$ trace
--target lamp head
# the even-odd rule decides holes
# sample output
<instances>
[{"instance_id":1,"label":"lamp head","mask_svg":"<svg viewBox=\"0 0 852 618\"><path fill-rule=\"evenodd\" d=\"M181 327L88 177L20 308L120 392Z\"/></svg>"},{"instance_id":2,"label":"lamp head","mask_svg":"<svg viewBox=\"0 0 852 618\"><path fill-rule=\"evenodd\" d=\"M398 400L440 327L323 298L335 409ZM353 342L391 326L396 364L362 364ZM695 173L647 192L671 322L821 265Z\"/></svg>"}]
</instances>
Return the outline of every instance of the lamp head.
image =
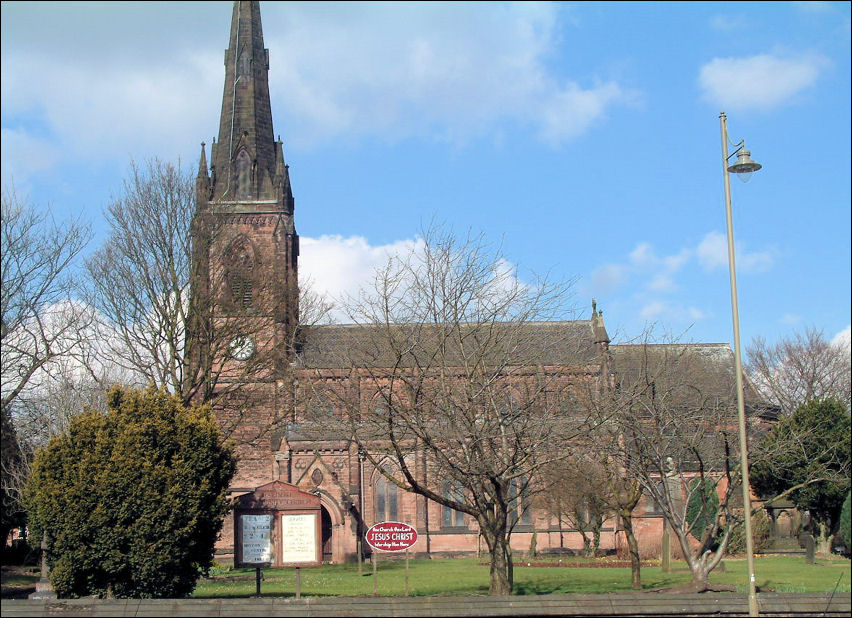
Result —
<instances>
[{"instance_id":1,"label":"lamp head","mask_svg":"<svg viewBox=\"0 0 852 618\"><path fill-rule=\"evenodd\" d=\"M738 152L737 162L727 168L728 172L737 174L743 182L748 182L753 172L760 170L762 167L760 164L753 161L750 156L750 151L746 150L744 144L743 145Z\"/></svg>"}]
</instances>

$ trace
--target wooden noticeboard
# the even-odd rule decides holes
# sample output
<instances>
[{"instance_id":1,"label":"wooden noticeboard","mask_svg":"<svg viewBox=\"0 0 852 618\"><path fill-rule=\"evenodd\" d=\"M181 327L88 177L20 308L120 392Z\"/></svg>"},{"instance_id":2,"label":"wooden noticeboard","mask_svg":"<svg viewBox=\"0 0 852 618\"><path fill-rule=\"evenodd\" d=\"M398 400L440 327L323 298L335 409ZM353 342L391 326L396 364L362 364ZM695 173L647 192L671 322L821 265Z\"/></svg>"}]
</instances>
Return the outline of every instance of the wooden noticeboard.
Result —
<instances>
[{"instance_id":1,"label":"wooden noticeboard","mask_svg":"<svg viewBox=\"0 0 852 618\"><path fill-rule=\"evenodd\" d=\"M257 488L254 492L241 496L235 510L236 517L235 536L235 563L239 566L319 566L321 562L321 509L319 496L301 490L297 487L280 481L275 481Z\"/></svg>"}]
</instances>

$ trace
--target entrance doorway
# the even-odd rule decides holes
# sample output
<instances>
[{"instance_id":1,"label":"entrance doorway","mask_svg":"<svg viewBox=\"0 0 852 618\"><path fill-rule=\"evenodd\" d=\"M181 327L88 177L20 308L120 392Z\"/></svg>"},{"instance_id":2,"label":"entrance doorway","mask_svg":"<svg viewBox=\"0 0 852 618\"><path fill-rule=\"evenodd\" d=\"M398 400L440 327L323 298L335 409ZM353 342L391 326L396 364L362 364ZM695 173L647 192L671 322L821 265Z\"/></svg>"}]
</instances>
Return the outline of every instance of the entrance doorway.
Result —
<instances>
[{"instance_id":1,"label":"entrance doorway","mask_svg":"<svg viewBox=\"0 0 852 618\"><path fill-rule=\"evenodd\" d=\"M323 562L328 563L332 561L332 521L329 513L325 507L321 505L321 523L322 557Z\"/></svg>"}]
</instances>

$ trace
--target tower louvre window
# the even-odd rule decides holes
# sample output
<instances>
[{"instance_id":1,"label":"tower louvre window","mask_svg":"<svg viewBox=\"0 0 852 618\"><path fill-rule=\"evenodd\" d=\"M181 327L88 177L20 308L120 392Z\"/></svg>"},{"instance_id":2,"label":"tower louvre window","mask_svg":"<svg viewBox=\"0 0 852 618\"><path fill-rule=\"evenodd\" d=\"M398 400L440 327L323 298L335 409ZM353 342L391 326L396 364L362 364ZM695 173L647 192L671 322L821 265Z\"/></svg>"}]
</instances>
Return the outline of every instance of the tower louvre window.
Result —
<instances>
[{"instance_id":1,"label":"tower louvre window","mask_svg":"<svg viewBox=\"0 0 852 618\"><path fill-rule=\"evenodd\" d=\"M228 283L232 293L232 300L235 306L245 309L252 307L253 298L252 281L242 273L238 272L229 272L228 277Z\"/></svg>"},{"instance_id":2,"label":"tower louvre window","mask_svg":"<svg viewBox=\"0 0 852 618\"><path fill-rule=\"evenodd\" d=\"M253 249L247 238L237 238L228 248L226 252L226 261L227 265L226 280L234 307L244 309L250 308L254 301L254 270L255 262Z\"/></svg>"}]
</instances>

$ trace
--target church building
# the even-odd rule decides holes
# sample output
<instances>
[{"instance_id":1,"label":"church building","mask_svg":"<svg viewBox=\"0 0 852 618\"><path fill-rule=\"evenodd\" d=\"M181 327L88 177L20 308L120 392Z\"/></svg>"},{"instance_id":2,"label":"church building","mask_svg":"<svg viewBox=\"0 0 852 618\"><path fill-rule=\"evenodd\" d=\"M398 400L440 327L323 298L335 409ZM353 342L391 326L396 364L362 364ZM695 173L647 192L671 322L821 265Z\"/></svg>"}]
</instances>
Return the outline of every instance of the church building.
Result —
<instances>
[{"instance_id":1,"label":"church building","mask_svg":"<svg viewBox=\"0 0 852 618\"><path fill-rule=\"evenodd\" d=\"M229 44L224 56L225 78L218 137L211 146L209 164L203 143L197 179L197 208L192 230L194 255L193 294L197 302L206 303L211 313L192 327L192 355L216 395L214 407L228 437L237 444L238 470L230 489L232 497L247 496L276 482L319 497L321 559L326 562L348 561L369 550L361 543L366 529L377 522L398 520L418 530L417 554L442 555L485 551L474 518L393 486L364 456L354 442L330 433L324 440L302 432L301 423L310 420L318 402L311 385L319 381L345 381L353 389L360 378L340 359L369 330L369 326L300 324L298 272L299 240L295 223L295 202L282 142L274 133L268 79L270 59L263 40L259 2L234 1ZM543 346L539 365L558 368L573 383L604 381L637 361L636 347L611 345L601 313L594 307L588 320L531 324L530 337L541 341L570 340L571 346ZM583 548L581 537L540 509L526 508L520 511L511 544L526 552L534 537L539 551ZM733 374L733 356L727 344L693 345L701 375L730 384ZM643 501L637 509L638 530L648 547L658 543L663 521L651 505ZM237 531L234 517L227 518L216 550L224 558L234 552ZM602 529L601 548L611 550L625 544L614 518ZM381 356L365 362L381 365Z\"/></svg>"}]
</instances>

